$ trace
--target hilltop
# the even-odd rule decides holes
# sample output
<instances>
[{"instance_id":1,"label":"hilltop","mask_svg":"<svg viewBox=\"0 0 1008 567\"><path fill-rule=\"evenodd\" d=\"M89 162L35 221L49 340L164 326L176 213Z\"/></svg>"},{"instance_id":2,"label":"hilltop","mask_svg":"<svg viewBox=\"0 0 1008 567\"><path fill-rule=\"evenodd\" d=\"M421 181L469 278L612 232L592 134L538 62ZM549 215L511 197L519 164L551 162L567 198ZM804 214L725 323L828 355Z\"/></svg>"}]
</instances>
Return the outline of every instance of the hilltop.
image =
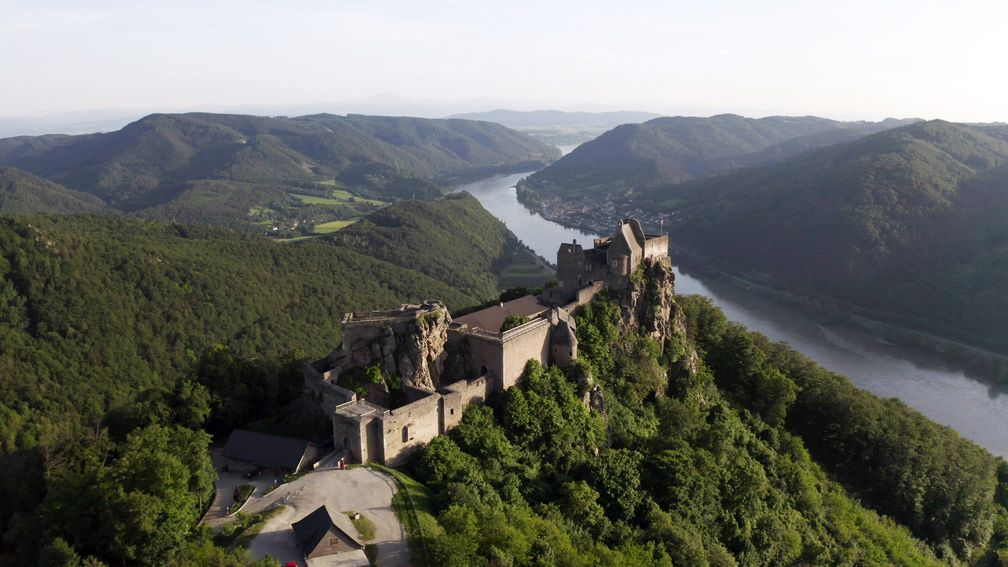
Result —
<instances>
[{"instance_id":1,"label":"hilltop","mask_svg":"<svg viewBox=\"0 0 1008 567\"><path fill-rule=\"evenodd\" d=\"M936 332L1008 350L1008 337L1000 323L1008 312L1008 299L1003 292L1008 281L1004 259L1008 257L1008 144L1005 127L977 127L934 121L888 131L848 143L804 154L777 164L675 187L652 190L639 199L653 210L673 211L676 220L670 224L674 240L726 269L811 295L829 297L875 310Z\"/></svg>"},{"instance_id":2,"label":"hilltop","mask_svg":"<svg viewBox=\"0 0 1008 567\"><path fill-rule=\"evenodd\" d=\"M674 184L724 173L733 169L776 161L812 148L833 144L905 124L909 121L891 119L881 122L843 122L810 116L804 117L777 116L755 119L729 114L705 118L680 116L656 118L640 124L621 125L582 145L553 164L529 177L523 184L524 200L533 203L552 198L588 198L623 196L646 188Z\"/></svg>"},{"instance_id":3,"label":"hilltop","mask_svg":"<svg viewBox=\"0 0 1008 567\"><path fill-rule=\"evenodd\" d=\"M195 113L149 115L114 132L74 136L54 135L0 139L0 164L14 166L69 188L101 198L109 207L150 218L179 222L211 222L217 224L275 226L357 218L369 211L368 201L389 202L411 198L430 199L441 195L454 183L494 173L540 167L560 156L556 149L519 132L488 122L352 115L342 116L323 114L291 118Z\"/></svg>"},{"instance_id":4,"label":"hilltop","mask_svg":"<svg viewBox=\"0 0 1008 567\"><path fill-rule=\"evenodd\" d=\"M517 384L482 405L469 405L457 427L427 443L409 469L425 486L410 483L424 529L411 531L431 564L654 565L992 565L1004 550L1006 528L1005 495L1007 464L895 400L882 400L851 386L843 377L827 372L786 345L770 341L733 323L702 297L674 296L672 270L646 261L627 289L602 292L576 313L577 360L568 365L545 365L530 360Z\"/></svg>"}]
</instances>

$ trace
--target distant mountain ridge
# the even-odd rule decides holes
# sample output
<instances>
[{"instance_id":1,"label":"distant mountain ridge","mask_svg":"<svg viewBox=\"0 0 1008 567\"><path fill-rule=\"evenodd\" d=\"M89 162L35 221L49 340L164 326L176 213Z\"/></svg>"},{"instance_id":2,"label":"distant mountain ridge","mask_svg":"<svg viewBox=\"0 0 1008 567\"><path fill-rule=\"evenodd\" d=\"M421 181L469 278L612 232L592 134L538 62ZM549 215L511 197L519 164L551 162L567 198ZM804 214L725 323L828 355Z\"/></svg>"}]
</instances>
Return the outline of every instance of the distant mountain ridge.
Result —
<instances>
[{"instance_id":1,"label":"distant mountain ridge","mask_svg":"<svg viewBox=\"0 0 1008 567\"><path fill-rule=\"evenodd\" d=\"M54 135L0 139L0 165L11 165L78 191L95 195L114 208L131 212L151 209L145 214L166 220L199 221L226 219L236 223L247 222L250 209L315 187L318 181L334 183L352 194L387 201L436 197L456 182L490 174L541 167L559 157L559 150L524 134L490 122L353 115L342 116L323 114L292 118L197 113L149 115L115 132L74 136Z\"/></svg>"},{"instance_id":2,"label":"distant mountain ridge","mask_svg":"<svg viewBox=\"0 0 1008 567\"><path fill-rule=\"evenodd\" d=\"M657 118L640 124L621 125L591 141L583 144L553 164L529 177L523 186L541 199L556 197L584 197L627 194L648 187L663 186L724 173L734 169L772 162L815 148L833 144L913 122L909 120L888 119L881 122L843 122L811 116L801 117L775 116L757 119L730 114L723 114L706 118L681 116Z\"/></svg>"}]
</instances>

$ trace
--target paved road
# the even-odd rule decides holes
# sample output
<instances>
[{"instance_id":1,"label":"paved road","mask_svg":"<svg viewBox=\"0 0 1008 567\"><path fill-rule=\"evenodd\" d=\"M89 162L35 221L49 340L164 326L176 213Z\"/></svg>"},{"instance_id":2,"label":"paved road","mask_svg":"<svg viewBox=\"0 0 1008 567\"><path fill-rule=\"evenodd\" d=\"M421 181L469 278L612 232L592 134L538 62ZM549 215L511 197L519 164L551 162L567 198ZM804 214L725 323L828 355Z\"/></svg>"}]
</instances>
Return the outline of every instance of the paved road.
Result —
<instances>
[{"instance_id":1,"label":"paved road","mask_svg":"<svg viewBox=\"0 0 1008 567\"><path fill-rule=\"evenodd\" d=\"M375 538L367 543L377 543L377 564L381 567L410 567L409 552L405 532L394 512L391 501L397 487L393 479L367 468L359 467L349 470L322 470L310 473L292 483L284 485L264 497L258 498L248 504L243 511L251 513L262 511L278 503L286 506L278 515L270 519L252 542L250 548L254 555L261 558L268 554L283 562L300 559L301 555L294 539L291 523L299 520L324 504L333 513L356 511L370 519L375 525Z\"/></svg>"}]
</instances>

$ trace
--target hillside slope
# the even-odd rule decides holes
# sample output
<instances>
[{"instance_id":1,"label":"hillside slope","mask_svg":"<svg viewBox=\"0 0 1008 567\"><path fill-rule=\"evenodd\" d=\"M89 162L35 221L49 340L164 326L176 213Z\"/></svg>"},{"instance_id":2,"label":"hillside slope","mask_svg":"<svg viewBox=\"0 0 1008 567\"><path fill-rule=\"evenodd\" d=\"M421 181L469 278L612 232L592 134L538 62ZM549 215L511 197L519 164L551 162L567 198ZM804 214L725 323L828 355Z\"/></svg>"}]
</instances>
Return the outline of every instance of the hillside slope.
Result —
<instances>
[{"instance_id":1,"label":"hillside slope","mask_svg":"<svg viewBox=\"0 0 1008 567\"><path fill-rule=\"evenodd\" d=\"M501 254L507 250L518 252L525 249L504 224L495 218L487 219L489 213L483 209L478 200L467 193L456 193L434 202L410 201L380 210L328 237L337 245L402 266L407 266L443 282L466 294L482 297L493 297L501 286L499 277L512 260L512 254ZM424 239L415 238L416 234L424 234Z\"/></svg>"},{"instance_id":2,"label":"hillside slope","mask_svg":"<svg viewBox=\"0 0 1008 567\"><path fill-rule=\"evenodd\" d=\"M55 213L95 213L107 211L103 202L93 195L72 190L14 168L0 166L0 214L29 214L50 212Z\"/></svg>"},{"instance_id":3,"label":"hillside slope","mask_svg":"<svg viewBox=\"0 0 1008 567\"><path fill-rule=\"evenodd\" d=\"M467 406L459 426L425 446L411 469L430 492L418 490L434 515L414 537L423 538L428 561L440 565L506 564L688 566L871 565L993 565L1005 548L1007 465L946 427L939 426L896 400L883 400L856 388L791 349L732 323L704 298L675 296L672 270L660 264L645 264L627 289L600 294L577 313L578 361L567 367L527 364L520 382L486 404Z\"/></svg>"},{"instance_id":4,"label":"hillside slope","mask_svg":"<svg viewBox=\"0 0 1008 567\"><path fill-rule=\"evenodd\" d=\"M437 202L392 204L375 223L365 222L340 239L319 238L285 245L241 232L206 227L171 225L122 217L50 216L0 218L0 362L0 446L4 450L37 442L55 419L87 423L102 416L108 408L128 403L143 389L170 385L190 371L195 358L217 343L227 345L235 356L266 359L294 351L319 355L339 344L339 321L345 311L377 309L436 297L457 310L498 298L498 275L514 253L523 249L502 223L481 208L474 198L463 193ZM397 240L410 241L413 253L403 253L395 249ZM399 219L394 231L386 219Z\"/></svg>"},{"instance_id":5,"label":"hillside slope","mask_svg":"<svg viewBox=\"0 0 1008 567\"><path fill-rule=\"evenodd\" d=\"M865 122L846 123L817 117L792 117L778 116L755 119L727 114L707 118L678 116L658 118L641 124L622 125L579 147L553 164L529 177L523 185L540 199L555 198L591 198L601 196L619 196L646 188L680 183L786 157L811 148L827 145L900 125L906 122L892 119L877 123Z\"/></svg>"},{"instance_id":6,"label":"hillside slope","mask_svg":"<svg viewBox=\"0 0 1008 567\"><path fill-rule=\"evenodd\" d=\"M811 152L780 163L668 189L656 189L639 200L652 210L672 210L676 220L670 227L674 240L731 271L740 272L812 295L834 298L890 314L937 331L1008 351L1008 332L1001 323L1008 312L1004 256L1008 253L1008 141L991 135L1000 131L935 121L892 130L846 144Z\"/></svg>"}]
</instances>

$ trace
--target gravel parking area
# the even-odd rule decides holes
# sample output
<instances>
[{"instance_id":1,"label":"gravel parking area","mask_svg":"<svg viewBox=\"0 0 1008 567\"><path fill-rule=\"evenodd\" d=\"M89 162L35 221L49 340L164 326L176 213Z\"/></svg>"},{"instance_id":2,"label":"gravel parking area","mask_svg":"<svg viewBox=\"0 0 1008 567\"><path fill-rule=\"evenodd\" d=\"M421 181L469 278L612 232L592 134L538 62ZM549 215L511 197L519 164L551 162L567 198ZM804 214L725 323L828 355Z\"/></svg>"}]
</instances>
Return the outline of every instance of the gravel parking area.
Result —
<instances>
[{"instance_id":1,"label":"gravel parking area","mask_svg":"<svg viewBox=\"0 0 1008 567\"><path fill-rule=\"evenodd\" d=\"M326 505L332 514L355 510L370 519L375 525L375 539L365 542L377 545L377 565L384 567L408 567L410 563L406 534L393 509L391 501L398 487L392 478L364 467L357 467L350 470L323 470L310 473L289 484L283 485L264 497L257 496L242 511L250 513L259 512L279 503L287 507L277 515L270 519L251 543L250 550L259 558L268 554L284 563L301 560L301 554L294 538L291 523L298 521L322 505Z\"/></svg>"}]
</instances>

